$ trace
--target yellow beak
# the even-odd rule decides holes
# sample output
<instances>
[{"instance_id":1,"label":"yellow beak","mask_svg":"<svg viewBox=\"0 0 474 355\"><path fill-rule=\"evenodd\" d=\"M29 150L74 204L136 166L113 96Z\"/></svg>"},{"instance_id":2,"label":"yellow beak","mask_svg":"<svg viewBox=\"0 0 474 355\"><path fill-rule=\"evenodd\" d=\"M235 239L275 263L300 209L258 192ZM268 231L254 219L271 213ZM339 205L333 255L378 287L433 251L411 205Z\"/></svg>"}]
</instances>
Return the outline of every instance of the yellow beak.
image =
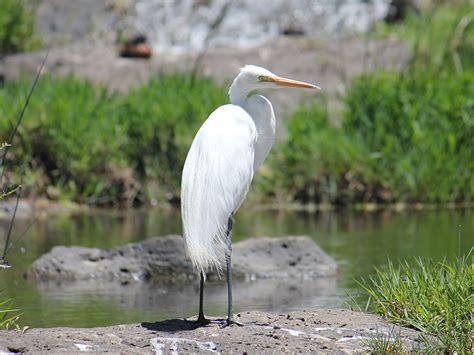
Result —
<instances>
[{"instance_id":1,"label":"yellow beak","mask_svg":"<svg viewBox=\"0 0 474 355\"><path fill-rule=\"evenodd\" d=\"M295 87L304 88L317 89L322 90L319 86L303 82L285 78L280 77L276 76L273 76L268 78L269 80L274 82L279 86Z\"/></svg>"}]
</instances>

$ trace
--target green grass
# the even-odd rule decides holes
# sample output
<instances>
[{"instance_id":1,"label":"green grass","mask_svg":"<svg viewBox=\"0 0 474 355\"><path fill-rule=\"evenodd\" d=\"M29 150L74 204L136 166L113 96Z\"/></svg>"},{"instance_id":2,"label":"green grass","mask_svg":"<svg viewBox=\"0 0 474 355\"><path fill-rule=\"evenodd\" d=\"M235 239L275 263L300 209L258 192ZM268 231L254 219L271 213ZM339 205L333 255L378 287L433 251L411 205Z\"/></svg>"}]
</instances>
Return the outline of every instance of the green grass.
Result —
<instances>
[{"instance_id":1,"label":"green grass","mask_svg":"<svg viewBox=\"0 0 474 355\"><path fill-rule=\"evenodd\" d=\"M252 193L262 200L275 200L279 202L323 203L349 205L364 202L411 202L444 203L473 201L474 193L474 147L471 143L474 136L474 73L468 70L460 74L420 72L416 76L382 72L354 79L344 98L344 110L340 126L332 126L324 99L319 100L309 107L301 107L287 122L287 140L278 144L257 176ZM152 198L162 201L176 201L179 197L180 175L183 163L193 137L209 113L227 100L225 89L205 78L198 79L190 90L190 75L162 75L126 94L110 94L104 88L73 77L60 79L44 76L34 95L6 163L9 171L10 182L18 181L20 171L25 170L25 194L42 195L54 200L70 200L82 203L101 204L140 204ZM17 82L8 82L0 91L0 132L10 133L14 123L12 119L21 110L30 81L25 78ZM0 133L0 141L6 141L6 136Z\"/></svg>"},{"instance_id":2,"label":"green grass","mask_svg":"<svg viewBox=\"0 0 474 355\"><path fill-rule=\"evenodd\" d=\"M395 354L405 353L399 327L398 332L396 332L395 326L390 328L389 333L382 332L377 330L375 334L368 339L364 340L363 344L369 348L371 354Z\"/></svg>"},{"instance_id":3,"label":"green grass","mask_svg":"<svg viewBox=\"0 0 474 355\"><path fill-rule=\"evenodd\" d=\"M402 24L386 26L378 31L405 38L413 46L413 59L403 74L384 71L353 78L341 100L342 110L336 118L329 116L324 97L307 107L300 107L286 122L286 141L279 142L258 174L251 193L254 199L261 202L334 204L347 206L370 202L381 203L471 203L474 198L474 105L473 24L469 16L474 13L474 5L466 3L459 5L442 5L419 15L411 14ZM104 88L73 77L59 79L45 76L33 98L7 163L9 184L19 180L20 171L25 171L25 194L92 204L141 204L153 198L161 202L178 202L181 169L189 146L200 125L216 107L228 101L225 88L206 78L197 78L193 85L191 74L159 74L147 83L125 94L111 94ZM0 90L0 143L6 140L5 132L10 132L16 115L23 105L29 80L24 78L16 82L7 82Z\"/></svg>"},{"instance_id":4,"label":"green grass","mask_svg":"<svg viewBox=\"0 0 474 355\"><path fill-rule=\"evenodd\" d=\"M351 86L345 99L345 110L344 131L353 134L363 141L368 155L365 160L372 171L389 190L395 201L451 202L472 200L474 196L474 178L471 173L474 169L474 147L471 143L474 136L474 70L457 75L447 72L418 71L416 75L401 75L383 72L356 79Z\"/></svg>"},{"instance_id":5,"label":"green grass","mask_svg":"<svg viewBox=\"0 0 474 355\"><path fill-rule=\"evenodd\" d=\"M468 69L474 69L474 2L470 0L440 3L427 8L420 12L410 12L405 20L396 24L379 23L375 31L376 37L394 37L407 42L412 48L412 61L418 66L424 67L431 66L458 72Z\"/></svg>"},{"instance_id":6,"label":"green grass","mask_svg":"<svg viewBox=\"0 0 474 355\"><path fill-rule=\"evenodd\" d=\"M16 313L20 310L13 308L13 301L10 299L5 299L0 301L0 329L21 329L17 323L21 315L21 314Z\"/></svg>"},{"instance_id":7,"label":"green grass","mask_svg":"<svg viewBox=\"0 0 474 355\"><path fill-rule=\"evenodd\" d=\"M340 128L331 125L324 100L318 100L310 108L301 108L287 120L287 138L277 146L271 154L266 165L256 177L257 181L257 188L267 195L273 195L276 200L282 203L297 201L305 204L310 203L347 204L364 199L363 192L350 184L368 177L363 172L369 172L364 166L362 151L365 147L357 137L348 135Z\"/></svg>"},{"instance_id":8,"label":"green grass","mask_svg":"<svg viewBox=\"0 0 474 355\"><path fill-rule=\"evenodd\" d=\"M301 108L287 120L288 139L277 146L262 177L257 179L259 188L267 194L272 194L279 202L324 203L347 205L369 202L383 203L406 202L420 202L432 204L468 202L474 200L474 143L474 51L474 4L466 3L459 5L442 5L419 15L411 14L407 20L398 25L383 25L385 31L407 41L413 45L413 57L404 73L381 71L356 77L350 82L342 99L342 112L336 121L329 116L323 99L306 108ZM337 127L331 125L335 121L341 124Z\"/></svg>"},{"instance_id":9,"label":"green grass","mask_svg":"<svg viewBox=\"0 0 474 355\"><path fill-rule=\"evenodd\" d=\"M359 282L360 286L367 292L370 298L370 309L390 321L400 325L412 327L423 332L426 345L433 351L468 353L472 351L474 336L473 330L474 312L474 274L472 266L472 253L463 257L459 257L453 262L444 261L438 262L427 260L416 259L414 263L401 263L397 266L390 261L386 270L376 269L376 274ZM428 336L435 336L439 343L433 343Z\"/></svg>"},{"instance_id":10,"label":"green grass","mask_svg":"<svg viewBox=\"0 0 474 355\"><path fill-rule=\"evenodd\" d=\"M268 163L269 167L259 179L258 184L263 191L275 194L277 200L349 205L360 202L407 202L446 203L472 201L474 197L474 147L472 143L474 132L474 71L466 71L460 74L444 72L418 71L416 76L382 72L356 78L350 86L344 99L343 116L341 126L336 128L331 124L324 102L319 101L309 108L301 108L287 120L287 139L278 145Z\"/></svg>"},{"instance_id":11,"label":"green grass","mask_svg":"<svg viewBox=\"0 0 474 355\"><path fill-rule=\"evenodd\" d=\"M34 49L39 47L40 41L34 30L35 22L34 3L29 0L2 0L0 3L0 54L5 54Z\"/></svg>"},{"instance_id":12,"label":"green grass","mask_svg":"<svg viewBox=\"0 0 474 355\"><path fill-rule=\"evenodd\" d=\"M136 172L139 179L146 182L147 196L151 195L158 199L172 201L179 196L180 188L181 172L187 152L194 136L204 121L213 110L228 101L226 90L211 80L203 77L193 80L190 75L160 75L141 87L133 90L123 97L118 107L119 113L119 127L123 127L127 136L126 160L132 163L131 167Z\"/></svg>"},{"instance_id":13,"label":"green grass","mask_svg":"<svg viewBox=\"0 0 474 355\"><path fill-rule=\"evenodd\" d=\"M178 196L180 175L186 152L194 134L210 112L227 99L224 90L208 79L202 78L196 80L191 88L189 75L157 75L146 84L125 94L108 94L104 87L97 87L88 82L71 77L61 79L44 76L36 89L5 165L14 173L11 180L18 180L19 171L25 170L25 185L27 194L42 195L52 199L72 200L82 203L103 204L122 203L129 204L143 202L150 198L156 198L161 201L171 200ZM31 81L24 78L16 82L8 82L0 91L0 141L7 139L2 133L10 132L14 124L12 118L20 111Z\"/></svg>"}]
</instances>

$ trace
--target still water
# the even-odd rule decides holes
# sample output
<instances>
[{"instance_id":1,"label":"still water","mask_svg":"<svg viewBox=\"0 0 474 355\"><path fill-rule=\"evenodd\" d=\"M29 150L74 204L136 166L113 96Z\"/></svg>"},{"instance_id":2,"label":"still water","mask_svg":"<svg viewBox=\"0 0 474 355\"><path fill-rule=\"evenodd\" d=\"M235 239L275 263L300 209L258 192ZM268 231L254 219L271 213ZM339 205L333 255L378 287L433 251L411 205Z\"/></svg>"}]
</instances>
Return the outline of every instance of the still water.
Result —
<instances>
[{"instance_id":1,"label":"still water","mask_svg":"<svg viewBox=\"0 0 474 355\"><path fill-rule=\"evenodd\" d=\"M235 311L260 310L280 312L306 308L345 307L348 295L358 293L355 280L373 273L374 266L384 268L389 260L409 260L415 257L452 258L459 253L467 253L474 244L474 210L449 210L361 213L351 212L337 213L333 212L317 213L254 210L240 212L234 225L235 241L260 236L309 235L338 262L340 270L338 277L308 283L264 281L234 284ZM98 211L75 216L58 216L39 221L6 258L14 266L7 270L0 270L0 299L13 298L22 315L20 324L32 327L73 326L84 327L148 321L191 316L197 313L197 283L160 289L151 284L117 285L83 283L64 286L52 284L36 284L25 280L23 274L33 261L56 245L78 245L90 247L110 247L167 234L181 234L180 214L173 210L150 209L126 211ZM225 282L223 281L206 287L205 310L208 315L224 316L226 308ZM16 235L29 221L17 220ZM5 236L6 221L0 224L0 235Z\"/></svg>"}]
</instances>

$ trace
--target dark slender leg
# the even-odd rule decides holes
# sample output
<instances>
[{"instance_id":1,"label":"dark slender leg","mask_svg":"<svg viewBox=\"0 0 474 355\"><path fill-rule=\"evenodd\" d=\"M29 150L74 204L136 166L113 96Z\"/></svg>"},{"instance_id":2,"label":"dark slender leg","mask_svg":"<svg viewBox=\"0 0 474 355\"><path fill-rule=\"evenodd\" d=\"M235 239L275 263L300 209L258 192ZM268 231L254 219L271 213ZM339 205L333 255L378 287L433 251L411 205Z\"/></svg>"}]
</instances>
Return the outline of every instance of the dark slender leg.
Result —
<instances>
[{"instance_id":1,"label":"dark slender leg","mask_svg":"<svg viewBox=\"0 0 474 355\"><path fill-rule=\"evenodd\" d=\"M232 235L233 217L232 214L228 221L228 231L227 250L226 254L227 274L228 298L228 315L227 319L226 324L227 325L235 324L240 326L244 325L244 324L234 320L233 313L232 289L232 266L231 262L232 246Z\"/></svg>"},{"instance_id":2,"label":"dark slender leg","mask_svg":"<svg viewBox=\"0 0 474 355\"><path fill-rule=\"evenodd\" d=\"M200 274L200 284L199 303L199 312L198 316L197 323L201 324L205 324L209 322L205 317L204 315L203 306L203 300L204 280L204 276L202 272Z\"/></svg>"},{"instance_id":3,"label":"dark slender leg","mask_svg":"<svg viewBox=\"0 0 474 355\"><path fill-rule=\"evenodd\" d=\"M228 233L226 258L227 270L227 275L228 297L228 313L227 324L229 324L234 320L233 317L232 293L232 268L231 264L232 244L232 231L233 221L231 216L228 221Z\"/></svg>"},{"instance_id":4,"label":"dark slender leg","mask_svg":"<svg viewBox=\"0 0 474 355\"><path fill-rule=\"evenodd\" d=\"M204 315L203 306L203 301L204 281L204 276L202 272L200 274L200 282L199 303L199 310L198 317L196 321L189 321L185 319L186 322L189 322L194 324L197 326L203 326L207 325L212 322L209 321L211 320L206 319Z\"/></svg>"}]
</instances>

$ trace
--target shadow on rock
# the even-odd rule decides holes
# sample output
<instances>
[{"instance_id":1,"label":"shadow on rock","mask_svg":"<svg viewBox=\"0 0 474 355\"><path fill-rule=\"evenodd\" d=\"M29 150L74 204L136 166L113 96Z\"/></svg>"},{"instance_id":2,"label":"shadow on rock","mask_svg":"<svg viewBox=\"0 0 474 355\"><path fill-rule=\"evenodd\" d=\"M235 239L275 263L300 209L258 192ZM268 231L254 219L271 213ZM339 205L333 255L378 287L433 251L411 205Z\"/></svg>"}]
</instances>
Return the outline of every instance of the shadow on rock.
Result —
<instances>
[{"instance_id":1,"label":"shadow on rock","mask_svg":"<svg viewBox=\"0 0 474 355\"><path fill-rule=\"evenodd\" d=\"M159 321L152 323L144 322L140 325L148 330L162 332L190 331L194 330L202 326L191 321L189 321L182 319L171 319L169 320Z\"/></svg>"}]
</instances>

